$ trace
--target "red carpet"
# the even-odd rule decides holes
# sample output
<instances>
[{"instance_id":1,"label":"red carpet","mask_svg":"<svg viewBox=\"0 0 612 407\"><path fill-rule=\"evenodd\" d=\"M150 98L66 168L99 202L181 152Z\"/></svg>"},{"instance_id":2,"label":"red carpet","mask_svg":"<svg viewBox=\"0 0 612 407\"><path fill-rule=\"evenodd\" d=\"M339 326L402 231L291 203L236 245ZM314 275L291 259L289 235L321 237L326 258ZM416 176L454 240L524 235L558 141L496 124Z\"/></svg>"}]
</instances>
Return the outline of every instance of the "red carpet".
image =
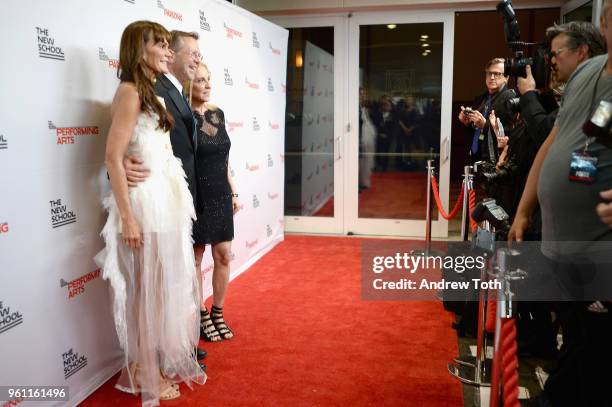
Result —
<instances>
[{"instance_id":1,"label":"red carpet","mask_svg":"<svg viewBox=\"0 0 612 407\"><path fill-rule=\"evenodd\" d=\"M408 219L425 219L426 195L426 172L374 172L372 176L372 187L364 190L359 195L359 218ZM333 217L333 197L312 216L323 217ZM433 219L437 220L437 213L433 212Z\"/></svg>"},{"instance_id":2,"label":"red carpet","mask_svg":"<svg viewBox=\"0 0 612 407\"><path fill-rule=\"evenodd\" d=\"M326 237L287 236L286 240L244 274L232 282L225 307L225 318L237 335L233 340L203 345L208 352L208 382L191 390L181 385L182 397L176 401L162 402L162 406L371 406L463 406L461 385L446 372L446 361L457 355L456 335L450 327L451 317L437 302L367 302L360 299L360 246L363 239ZM139 398L114 390L114 377L84 402L84 406L139 405Z\"/></svg>"}]
</instances>

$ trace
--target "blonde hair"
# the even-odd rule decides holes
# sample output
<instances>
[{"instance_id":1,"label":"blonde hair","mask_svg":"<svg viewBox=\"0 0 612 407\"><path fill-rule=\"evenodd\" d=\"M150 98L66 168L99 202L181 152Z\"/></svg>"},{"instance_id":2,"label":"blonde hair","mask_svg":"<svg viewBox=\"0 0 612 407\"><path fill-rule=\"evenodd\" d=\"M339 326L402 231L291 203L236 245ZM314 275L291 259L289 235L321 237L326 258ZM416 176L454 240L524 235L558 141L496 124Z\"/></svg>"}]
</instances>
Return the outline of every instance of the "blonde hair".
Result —
<instances>
[{"instance_id":1,"label":"blonde hair","mask_svg":"<svg viewBox=\"0 0 612 407\"><path fill-rule=\"evenodd\" d=\"M194 80L188 81L184 87L185 90L187 94L190 106L192 106L192 93L193 83L195 79L195 77L194 76ZM219 109L218 108L217 106L209 103L205 103L206 108L211 111L215 111ZM210 71L206 63L202 62L200 62L197 69L201 67L205 68L210 75Z\"/></svg>"}]
</instances>

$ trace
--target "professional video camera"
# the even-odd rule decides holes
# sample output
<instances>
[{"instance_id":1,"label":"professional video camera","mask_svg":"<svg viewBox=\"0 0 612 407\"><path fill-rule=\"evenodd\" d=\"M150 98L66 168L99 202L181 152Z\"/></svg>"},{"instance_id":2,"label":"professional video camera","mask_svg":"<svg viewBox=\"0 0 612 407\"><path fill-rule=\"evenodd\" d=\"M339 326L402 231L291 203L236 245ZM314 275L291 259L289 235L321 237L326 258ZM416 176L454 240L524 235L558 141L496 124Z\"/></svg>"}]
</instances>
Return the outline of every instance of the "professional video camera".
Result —
<instances>
[{"instance_id":1,"label":"professional video camera","mask_svg":"<svg viewBox=\"0 0 612 407\"><path fill-rule=\"evenodd\" d=\"M504 29L506 41L513 53L513 57L506 59L504 69L505 76L511 76L515 78L519 76L526 77L526 72L525 67L530 64L532 73L536 82L537 89L543 89L547 87L547 80L549 76L549 68L547 52L547 47L545 44L524 42L520 40L520 31L519 24L512 6L512 0L503 0L498 3L496 10L504 17ZM528 50L532 50L531 56L528 56ZM514 105L518 105L517 100Z\"/></svg>"}]
</instances>

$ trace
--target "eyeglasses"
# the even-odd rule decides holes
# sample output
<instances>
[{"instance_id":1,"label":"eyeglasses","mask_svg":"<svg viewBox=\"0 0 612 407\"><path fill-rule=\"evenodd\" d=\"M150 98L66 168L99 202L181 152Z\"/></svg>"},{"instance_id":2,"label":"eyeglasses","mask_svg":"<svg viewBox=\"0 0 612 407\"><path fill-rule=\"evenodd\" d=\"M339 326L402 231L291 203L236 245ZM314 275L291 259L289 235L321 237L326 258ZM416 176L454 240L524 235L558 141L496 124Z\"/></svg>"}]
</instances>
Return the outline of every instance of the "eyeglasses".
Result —
<instances>
[{"instance_id":1,"label":"eyeglasses","mask_svg":"<svg viewBox=\"0 0 612 407\"><path fill-rule=\"evenodd\" d=\"M202 56L199 51L193 51L187 54L193 59L198 60L196 61L200 61L202 60Z\"/></svg>"},{"instance_id":2,"label":"eyeglasses","mask_svg":"<svg viewBox=\"0 0 612 407\"><path fill-rule=\"evenodd\" d=\"M501 78L504 74L503 72L485 71L485 77L487 78L491 77L495 79L497 79Z\"/></svg>"},{"instance_id":3,"label":"eyeglasses","mask_svg":"<svg viewBox=\"0 0 612 407\"><path fill-rule=\"evenodd\" d=\"M549 50L548 52L548 56L551 60L553 57L557 57L563 52L569 50L575 50L575 48L565 47L561 48L559 48L559 49L555 51Z\"/></svg>"}]
</instances>

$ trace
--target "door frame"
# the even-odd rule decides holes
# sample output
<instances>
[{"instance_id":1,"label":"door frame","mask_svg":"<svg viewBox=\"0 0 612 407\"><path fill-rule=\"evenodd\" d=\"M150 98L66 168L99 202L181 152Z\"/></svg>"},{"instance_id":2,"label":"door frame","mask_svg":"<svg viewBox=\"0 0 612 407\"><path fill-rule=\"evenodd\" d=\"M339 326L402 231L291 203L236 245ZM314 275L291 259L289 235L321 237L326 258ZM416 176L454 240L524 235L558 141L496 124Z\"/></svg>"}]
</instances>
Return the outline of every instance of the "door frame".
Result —
<instances>
[{"instance_id":1,"label":"door frame","mask_svg":"<svg viewBox=\"0 0 612 407\"><path fill-rule=\"evenodd\" d=\"M454 45L454 10L438 10L434 11L413 11L409 13L385 12L356 12L349 19L348 35L349 41L349 51L348 116L350 124L358 122L359 56L359 26L364 25L436 23L443 23L442 91L441 98L440 156L441 168L436 168L436 177L439 181L441 202L448 202L450 169L450 139L452 120L453 59ZM425 213L422 220L386 219L364 219L358 217L358 176L359 166L358 125L353 125L347 144L348 152L347 158L348 176L345 182L346 204L345 233L375 235L425 237ZM432 237L443 238L448 237L448 221L439 216L437 221L432 221ZM432 202L432 212L438 210Z\"/></svg>"},{"instance_id":2,"label":"door frame","mask_svg":"<svg viewBox=\"0 0 612 407\"><path fill-rule=\"evenodd\" d=\"M334 190L333 194L334 206L334 217L299 216L291 215L285 217L285 228L286 232L325 234L344 234L344 184L345 180L344 171L344 142L346 130L345 125L346 121L344 102L347 83L347 77L341 73L346 71L347 52L346 41L347 24L343 15L318 16L308 15L298 16L271 16L265 18L285 28L334 27L334 172Z\"/></svg>"},{"instance_id":3,"label":"door frame","mask_svg":"<svg viewBox=\"0 0 612 407\"><path fill-rule=\"evenodd\" d=\"M452 73L454 45L454 9L403 12L375 11L347 13L270 16L266 16L270 21L287 28L334 27L334 141L334 217L285 216L285 228L287 232L307 233L377 235L382 236L425 237L425 220L379 219L358 219L358 119L357 115L358 105L359 69L358 65L359 35L359 25L396 23L401 24L438 22L444 24L441 113L440 159L442 166L436 172L440 187L440 200L447 203L449 194L450 158L452 107ZM439 216L438 220L432 222L432 237L443 238L448 237L448 222ZM432 211L437 209L433 203Z\"/></svg>"}]
</instances>

